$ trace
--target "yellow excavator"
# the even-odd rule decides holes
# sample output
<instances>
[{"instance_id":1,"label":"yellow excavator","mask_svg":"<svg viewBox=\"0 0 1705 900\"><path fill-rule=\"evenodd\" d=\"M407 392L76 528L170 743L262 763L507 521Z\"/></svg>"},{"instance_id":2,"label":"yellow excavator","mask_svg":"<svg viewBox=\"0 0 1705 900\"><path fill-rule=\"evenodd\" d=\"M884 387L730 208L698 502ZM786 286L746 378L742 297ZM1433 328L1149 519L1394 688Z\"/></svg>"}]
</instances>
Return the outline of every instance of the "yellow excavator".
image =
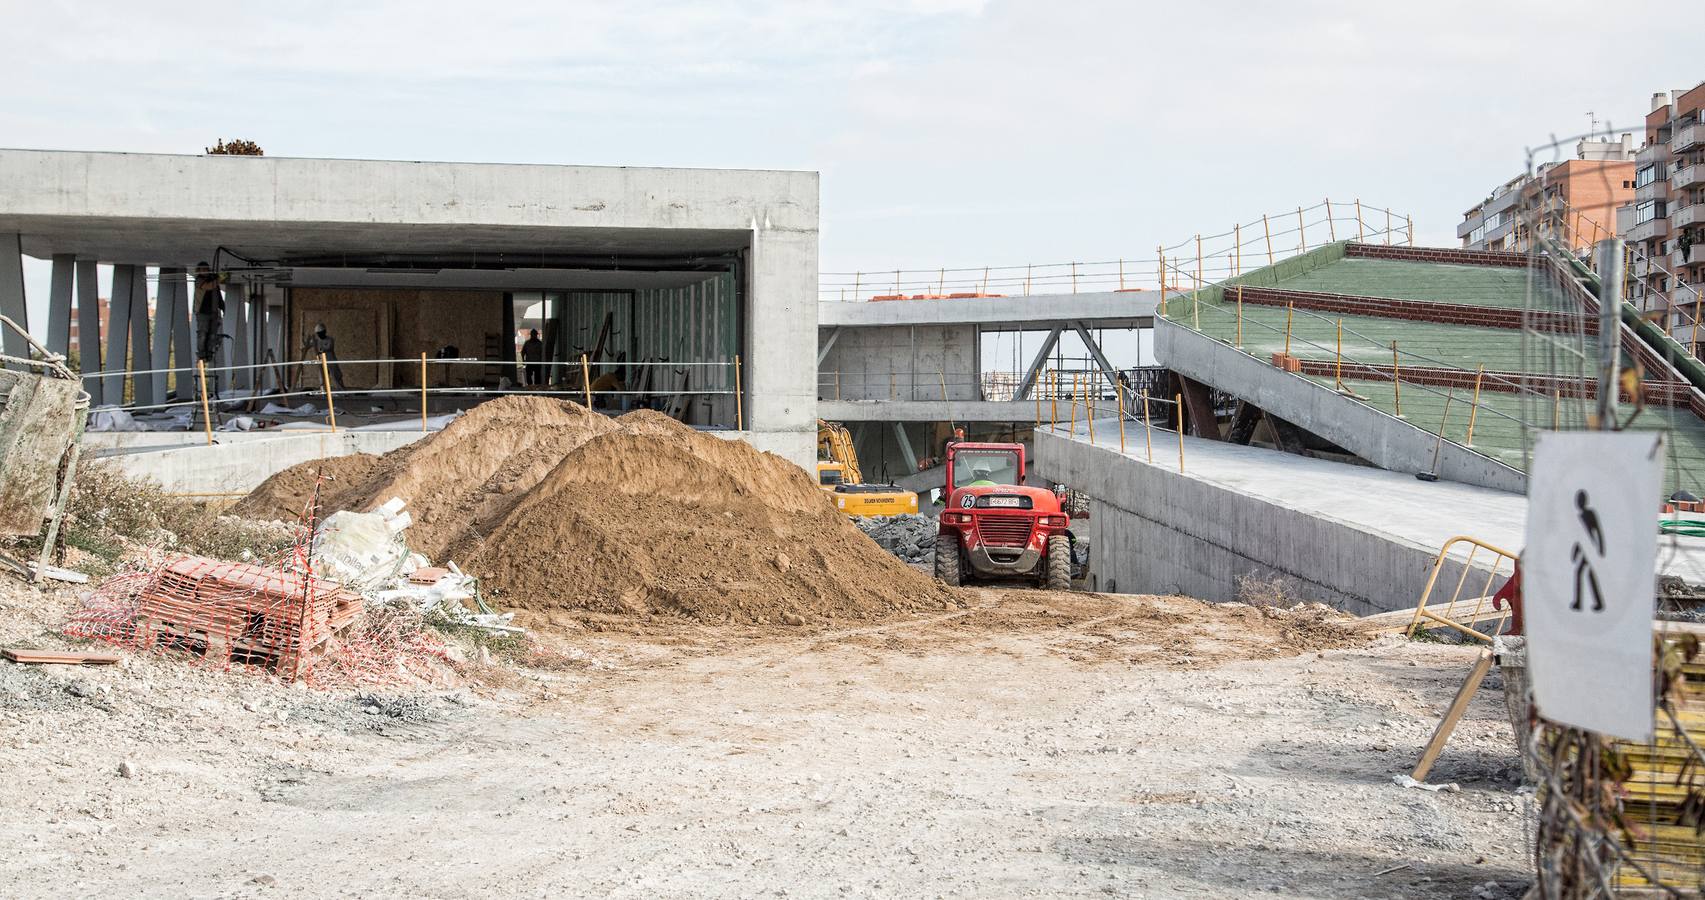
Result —
<instances>
[{"instance_id":1,"label":"yellow excavator","mask_svg":"<svg viewBox=\"0 0 1705 900\"><path fill-rule=\"evenodd\" d=\"M917 495L891 484L864 484L850 434L843 426L820 419L818 423L818 452L817 473L819 486L834 497L837 507L845 514L856 517L892 515L918 512Z\"/></svg>"}]
</instances>

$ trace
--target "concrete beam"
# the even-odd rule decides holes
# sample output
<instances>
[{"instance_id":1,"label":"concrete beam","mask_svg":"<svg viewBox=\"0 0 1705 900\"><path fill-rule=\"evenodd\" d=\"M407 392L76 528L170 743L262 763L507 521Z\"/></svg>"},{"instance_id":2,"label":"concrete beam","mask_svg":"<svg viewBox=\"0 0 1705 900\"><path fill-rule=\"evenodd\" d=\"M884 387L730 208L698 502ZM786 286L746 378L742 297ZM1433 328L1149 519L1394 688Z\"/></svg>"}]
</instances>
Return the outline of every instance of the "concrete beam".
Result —
<instances>
[{"instance_id":1,"label":"concrete beam","mask_svg":"<svg viewBox=\"0 0 1705 900\"><path fill-rule=\"evenodd\" d=\"M69 353L69 336L75 264L75 257L65 254L56 254L52 258L46 345L50 352L65 355Z\"/></svg>"},{"instance_id":2,"label":"concrete beam","mask_svg":"<svg viewBox=\"0 0 1705 900\"><path fill-rule=\"evenodd\" d=\"M20 328L28 330L28 310L25 293L20 237L17 233L0 233L0 315L6 316ZM0 352L20 358L29 356L29 347L24 336L8 328L0 327Z\"/></svg>"},{"instance_id":3,"label":"concrete beam","mask_svg":"<svg viewBox=\"0 0 1705 900\"><path fill-rule=\"evenodd\" d=\"M1028 399L1037 378L1047 362L1049 356L1053 351L1063 331L1064 325L1055 325L1051 330L1028 367L1023 379L1014 393L1014 400L1023 400Z\"/></svg>"},{"instance_id":4,"label":"concrete beam","mask_svg":"<svg viewBox=\"0 0 1705 900\"><path fill-rule=\"evenodd\" d=\"M102 367L101 335L101 319L99 309L98 263L94 260L78 259L75 266L79 336L79 371L85 376L82 380L83 389L90 395L92 405L97 406L104 404L103 378L88 376L100 372Z\"/></svg>"},{"instance_id":5,"label":"concrete beam","mask_svg":"<svg viewBox=\"0 0 1705 900\"><path fill-rule=\"evenodd\" d=\"M1036 407L1034 401L930 400L867 401L853 400L820 400L817 405L821 418L842 422L870 421L887 422L960 422L1035 423Z\"/></svg>"},{"instance_id":6,"label":"concrete beam","mask_svg":"<svg viewBox=\"0 0 1705 900\"><path fill-rule=\"evenodd\" d=\"M817 357L817 364L820 369L822 364L833 348L840 336L841 332L840 328L833 328L822 342Z\"/></svg>"},{"instance_id":7,"label":"concrete beam","mask_svg":"<svg viewBox=\"0 0 1705 900\"><path fill-rule=\"evenodd\" d=\"M957 299L857 302L819 301L819 327L876 327L883 326L976 324L986 328L1038 330L1077 321L1088 321L1105 328L1150 327L1157 306L1158 292L1110 292Z\"/></svg>"},{"instance_id":8,"label":"concrete beam","mask_svg":"<svg viewBox=\"0 0 1705 900\"><path fill-rule=\"evenodd\" d=\"M918 471L918 461L910 439L907 433L903 422L895 421L892 425L902 458L906 465L908 474Z\"/></svg>"}]
</instances>

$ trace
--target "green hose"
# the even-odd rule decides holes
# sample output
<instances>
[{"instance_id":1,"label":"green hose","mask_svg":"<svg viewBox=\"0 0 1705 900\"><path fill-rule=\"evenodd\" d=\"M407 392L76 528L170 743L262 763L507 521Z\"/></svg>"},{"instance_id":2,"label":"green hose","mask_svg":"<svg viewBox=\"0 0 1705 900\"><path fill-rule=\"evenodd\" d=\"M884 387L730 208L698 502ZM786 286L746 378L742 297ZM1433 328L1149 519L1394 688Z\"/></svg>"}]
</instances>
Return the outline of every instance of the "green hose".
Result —
<instances>
[{"instance_id":1,"label":"green hose","mask_svg":"<svg viewBox=\"0 0 1705 900\"><path fill-rule=\"evenodd\" d=\"M1665 534L1692 537L1705 537L1705 520L1693 520L1677 518L1670 520L1660 520L1660 534Z\"/></svg>"}]
</instances>

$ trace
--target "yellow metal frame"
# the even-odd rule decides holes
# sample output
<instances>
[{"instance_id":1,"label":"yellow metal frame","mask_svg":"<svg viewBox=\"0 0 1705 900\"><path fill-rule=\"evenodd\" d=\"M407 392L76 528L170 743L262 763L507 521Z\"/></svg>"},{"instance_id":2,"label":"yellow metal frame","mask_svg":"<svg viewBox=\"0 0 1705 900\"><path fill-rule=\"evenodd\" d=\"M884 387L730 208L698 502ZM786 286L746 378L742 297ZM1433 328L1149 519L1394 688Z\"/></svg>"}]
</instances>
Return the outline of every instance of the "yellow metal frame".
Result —
<instances>
[{"instance_id":1,"label":"yellow metal frame","mask_svg":"<svg viewBox=\"0 0 1705 900\"><path fill-rule=\"evenodd\" d=\"M1494 610L1490 604L1494 581L1513 574L1517 554L1468 536L1456 536L1445 542L1436 558L1428 579L1418 601L1414 616L1405 632L1410 638L1421 628L1424 620L1454 629L1475 639L1489 643L1496 632L1484 633L1469 626L1482 621L1503 622L1509 615L1509 610ZM1442 613L1428 608L1434 589L1453 548L1460 543L1471 546L1466 559L1461 561L1462 573ZM1463 599L1462 594L1476 557L1483 549L1494 559L1478 596ZM1459 609L1459 605L1474 603L1472 611L1464 615Z\"/></svg>"}]
</instances>

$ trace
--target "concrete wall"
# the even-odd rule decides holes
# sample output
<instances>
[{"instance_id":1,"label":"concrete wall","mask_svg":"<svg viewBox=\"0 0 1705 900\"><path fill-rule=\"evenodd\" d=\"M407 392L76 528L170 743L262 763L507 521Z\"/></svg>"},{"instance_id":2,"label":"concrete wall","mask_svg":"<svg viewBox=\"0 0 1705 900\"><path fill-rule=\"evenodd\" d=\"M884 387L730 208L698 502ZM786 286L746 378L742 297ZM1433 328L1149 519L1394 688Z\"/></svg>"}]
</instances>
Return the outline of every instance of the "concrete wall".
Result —
<instances>
[{"instance_id":1,"label":"concrete wall","mask_svg":"<svg viewBox=\"0 0 1705 900\"><path fill-rule=\"evenodd\" d=\"M980 400L979 357L979 329L972 325L928 325L843 328L818 368L818 396L824 400L940 401L944 392L948 400Z\"/></svg>"},{"instance_id":2,"label":"concrete wall","mask_svg":"<svg viewBox=\"0 0 1705 900\"><path fill-rule=\"evenodd\" d=\"M771 221L767 213L754 229L749 259L744 328L742 386L745 393L744 419L746 430L754 432L753 445L765 448L756 438L758 434L781 455L812 471L815 460L817 405L816 379L818 247L815 183L813 175L809 223Z\"/></svg>"},{"instance_id":3,"label":"concrete wall","mask_svg":"<svg viewBox=\"0 0 1705 900\"><path fill-rule=\"evenodd\" d=\"M108 457L104 461L132 477L157 481L167 492L207 494L248 492L279 470L315 459L349 455L360 452L381 454L419 440L425 434L417 431L346 431L274 436L259 440L238 440L231 443L149 450Z\"/></svg>"},{"instance_id":4,"label":"concrete wall","mask_svg":"<svg viewBox=\"0 0 1705 900\"><path fill-rule=\"evenodd\" d=\"M1177 593L1213 601L1239 600L1239 576L1283 577L1298 597L1324 602L1358 615L1415 607L1442 541L1428 544L1249 493L1231 484L1177 471L1175 455L1153 464L1119 454L1117 447L1090 446L1079 437L1040 431L1035 434L1037 475L1086 492L1093 498L1091 518L1073 524L1092 541L1092 569L1098 589L1126 593ZM1449 562L1440 579L1453 587L1463 570L1459 562ZM1275 461L1350 470L1353 466L1293 458ZM1253 448L1236 448L1247 453L1282 455ZM1170 432L1157 448L1176 439ZM1475 527L1465 515L1463 529Z\"/></svg>"},{"instance_id":5,"label":"concrete wall","mask_svg":"<svg viewBox=\"0 0 1705 900\"><path fill-rule=\"evenodd\" d=\"M1264 410L1331 441L1383 469L1409 473L1430 471L1437 442L1437 436L1405 421L1304 378L1282 372L1270 364L1184 326L1162 319L1156 321L1155 350L1161 365L1250 402ZM1518 493L1525 491L1526 478L1523 472L1447 440L1439 450L1439 476L1444 479Z\"/></svg>"}]
</instances>

